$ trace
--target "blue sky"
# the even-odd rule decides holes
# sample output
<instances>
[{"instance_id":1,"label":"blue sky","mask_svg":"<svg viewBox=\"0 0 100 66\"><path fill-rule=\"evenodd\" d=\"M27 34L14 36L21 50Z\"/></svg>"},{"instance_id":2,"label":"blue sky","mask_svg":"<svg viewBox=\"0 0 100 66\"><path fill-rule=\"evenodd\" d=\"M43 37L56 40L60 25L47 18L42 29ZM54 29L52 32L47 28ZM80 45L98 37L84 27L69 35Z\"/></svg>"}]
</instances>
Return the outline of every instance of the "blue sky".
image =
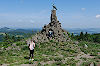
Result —
<instances>
[{"instance_id":1,"label":"blue sky","mask_svg":"<svg viewBox=\"0 0 100 66\"><path fill-rule=\"evenodd\" d=\"M55 1L55 4L58 9L57 12L58 20L62 23L62 27L65 28L100 28L100 0L0 0L0 28L2 27L19 28L41 28L45 25L43 24L48 24L50 21L50 17L52 6L53 1Z\"/></svg>"}]
</instances>

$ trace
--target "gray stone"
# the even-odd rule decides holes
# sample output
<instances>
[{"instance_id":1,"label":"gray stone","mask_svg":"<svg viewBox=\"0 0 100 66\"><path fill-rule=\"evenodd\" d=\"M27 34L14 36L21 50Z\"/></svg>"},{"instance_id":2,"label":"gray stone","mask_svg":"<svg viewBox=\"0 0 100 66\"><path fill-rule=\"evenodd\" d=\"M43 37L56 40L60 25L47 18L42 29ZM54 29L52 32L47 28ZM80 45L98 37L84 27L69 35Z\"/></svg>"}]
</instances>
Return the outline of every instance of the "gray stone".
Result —
<instances>
[{"instance_id":1,"label":"gray stone","mask_svg":"<svg viewBox=\"0 0 100 66\"><path fill-rule=\"evenodd\" d=\"M16 47L16 43L13 43L12 46L15 47Z\"/></svg>"},{"instance_id":2,"label":"gray stone","mask_svg":"<svg viewBox=\"0 0 100 66\"><path fill-rule=\"evenodd\" d=\"M14 50L18 50L18 51L22 49L18 46L14 47L16 48L11 48Z\"/></svg>"},{"instance_id":3,"label":"gray stone","mask_svg":"<svg viewBox=\"0 0 100 66\"><path fill-rule=\"evenodd\" d=\"M9 66L9 64L4 64L1 66Z\"/></svg>"},{"instance_id":4,"label":"gray stone","mask_svg":"<svg viewBox=\"0 0 100 66\"><path fill-rule=\"evenodd\" d=\"M85 44L85 48L88 48L87 44Z\"/></svg>"},{"instance_id":5,"label":"gray stone","mask_svg":"<svg viewBox=\"0 0 100 66\"><path fill-rule=\"evenodd\" d=\"M0 51L3 51L4 49L4 47L2 47L1 46Z\"/></svg>"},{"instance_id":6,"label":"gray stone","mask_svg":"<svg viewBox=\"0 0 100 66\"><path fill-rule=\"evenodd\" d=\"M57 11L53 9L52 11L51 9L51 21L48 25L44 25L44 26L40 32L39 32L34 36L31 38L37 42L47 42L51 40L53 40L57 42L63 42L70 41L70 39L68 35L68 32L63 29L62 30L61 24L57 19L56 12Z\"/></svg>"},{"instance_id":7,"label":"gray stone","mask_svg":"<svg viewBox=\"0 0 100 66\"><path fill-rule=\"evenodd\" d=\"M75 41L74 44L79 44L79 42L77 41Z\"/></svg>"},{"instance_id":8,"label":"gray stone","mask_svg":"<svg viewBox=\"0 0 100 66\"><path fill-rule=\"evenodd\" d=\"M6 50L11 50L13 48L9 46L9 47L6 48Z\"/></svg>"},{"instance_id":9,"label":"gray stone","mask_svg":"<svg viewBox=\"0 0 100 66\"><path fill-rule=\"evenodd\" d=\"M98 55L100 55L100 52L98 52Z\"/></svg>"},{"instance_id":10,"label":"gray stone","mask_svg":"<svg viewBox=\"0 0 100 66\"><path fill-rule=\"evenodd\" d=\"M94 65L93 61L90 65L90 66L94 66Z\"/></svg>"},{"instance_id":11,"label":"gray stone","mask_svg":"<svg viewBox=\"0 0 100 66\"><path fill-rule=\"evenodd\" d=\"M20 66L34 66L34 64L23 64Z\"/></svg>"}]
</instances>

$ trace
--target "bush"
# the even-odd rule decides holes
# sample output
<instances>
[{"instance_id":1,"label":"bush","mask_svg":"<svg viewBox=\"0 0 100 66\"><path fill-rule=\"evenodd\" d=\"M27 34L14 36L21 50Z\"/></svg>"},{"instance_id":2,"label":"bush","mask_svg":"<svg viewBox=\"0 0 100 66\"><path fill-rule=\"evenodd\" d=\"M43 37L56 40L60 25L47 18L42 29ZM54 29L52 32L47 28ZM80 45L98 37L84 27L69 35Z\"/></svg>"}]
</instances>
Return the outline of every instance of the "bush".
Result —
<instances>
[{"instance_id":1,"label":"bush","mask_svg":"<svg viewBox=\"0 0 100 66\"><path fill-rule=\"evenodd\" d=\"M99 55L95 57L97 58L95 59L100 59L100 55Z\"/></svg>"},{"instance_id":2,"label":"bush","mask_svg":"<svg viewBox=\"0 0 100 66\"><path fill-rule=\"evenodd\" d=\"M25 46L21 49L24 50L29 50L28 46Z\"/></svg>"},{"instance_id":3,"label":"bush","mask_svg":"<svg viewBox=\"0 0 100 66\"><path fill-rule=\"evenodd\" d=\"M67 49L66 51L74 53L78 53L76 51L71 49Z\"/></svg>"},{"instance_id":4,"label":"bush","mask_svg":"<svg viewBox=\"0 0 100 66\"><path fill-rule=\"evenodd\" d=\"M67 66L61 62L62 61L58 61L54 63L50 66Z\"/></svg>"},{"instance_id":5,"label":"bush","mask_svg":"<svg viewBox=\"0 0 100 66\"><path fill-rule=\"evenodd\" d=\"M84 62L80 65L83 66L89 66L92 62ZM94 66L96 66L96 63L93 62L94 64Z\"/></svg>"},{"instance_id":6,"label":"bush","mask_svg":"<svg viewBox=\"0 0 100 66\"><path fill-rule=\"evenodd\" d=\"M55 40L50 40L51 43L55 42L53 41Z\"/></svg>"},{"instance_id":7,"label":"bush","mask_svg":"<svg viewBox=\"0 0 100 66\"><path fill-rule=\"evenodd\" d=\"M20 42L22 41L18 42L15 44L18 46L24 45L28 45L24 42Z\"/></svg>"},{"instance_id":8,"label":"bush","mask_svg":"<svg viewBox=\"0 0 100 66\"><path fill-rule=\"evenodd\" d=\"M92 56L97 56L97 53L95 52L93 52L89 55Z\"/></svg>"},{"instance_id":9,"label":"bush","mask_svg":"<svg viewBox=\"0 0 100 66\"><path fill-rule=\"evenodd\" d=\"M61 65L63 63L60 61L55 63L57 65Z\"/></svg>"},{"instance_id":10,"label":"bush","mask_svg":"<svg viewBox=\"0 0 100 66\"><path fill-rule=\"evenodd\" d=\"M60 61L64 59L60 57L59 57L55 57L54 60L56 61Z\"/></svg>"},{"instance_id":11,"label":"bush","mask_svg":"<svg viewBox=\"0 0 100 66\"><path fill-rule=\"evenodd\" d=\"M76 66L77 61L74 60L76 59L71 58L70 60L69 58L65 64L68 65L72 66Z\"/></svg>"}]
</instances>

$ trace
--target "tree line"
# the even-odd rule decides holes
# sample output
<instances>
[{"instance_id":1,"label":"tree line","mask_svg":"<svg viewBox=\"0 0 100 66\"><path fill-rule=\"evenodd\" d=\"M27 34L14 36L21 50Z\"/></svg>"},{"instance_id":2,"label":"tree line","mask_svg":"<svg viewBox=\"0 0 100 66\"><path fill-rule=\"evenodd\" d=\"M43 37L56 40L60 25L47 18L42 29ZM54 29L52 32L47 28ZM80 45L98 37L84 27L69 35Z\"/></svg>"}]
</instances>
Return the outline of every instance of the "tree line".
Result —
<instances>
[{"instance_id":1,"label":"tree line","mask_svg":"<svg viewBox=\"0 0 100 66\"><path fill-rule=\"evenodd\" d=\"M16 35L11 35L7 33L5 33L5 36L3 38L3 42L5 42L9 44L15 42L19 41L23 39L24 39L24 37L18 36L16 38Z\"/></svg>"},{"instance_id":2,"label":"tree line","mask_svg":"<svg viewBox=\"0 0 100 66\"><path fill-rule=\"evenodd\" d=\"M84 41L95 42L100 43L100 33L96 34L89 34L87 31L86 33L80 32L80 34L78 35L74 35L72 32L71 37L72 39L80 41Z\"/></svg>"}]
</instances>

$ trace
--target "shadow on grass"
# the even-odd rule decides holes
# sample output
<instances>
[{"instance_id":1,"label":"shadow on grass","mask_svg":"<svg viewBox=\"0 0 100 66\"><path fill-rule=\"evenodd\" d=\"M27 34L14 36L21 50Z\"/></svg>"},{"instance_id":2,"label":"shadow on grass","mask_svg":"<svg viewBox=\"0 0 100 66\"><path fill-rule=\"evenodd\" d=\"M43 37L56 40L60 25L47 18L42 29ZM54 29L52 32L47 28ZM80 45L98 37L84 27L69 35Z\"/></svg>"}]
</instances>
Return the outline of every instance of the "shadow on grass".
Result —
<instances>
[{"instance_id":1,"label":"shadow on grass","mask_svg":"<svg viewBox=\"0 0 100 66\"><path fill-rule=\"evenodd\" d=\"M25 55L24 59L30 59L30 57L26 56Z\"/></svg>"},{"instance_id":2,"label":"shadow on grass","mask_svg":"<svg viewBox=\"0 0 100 66\"><path fill-rule=\"evenodd\" d=\"M31 58L27 56L26 56L23 58L29 60ZM39 61L39 59L34 59L34 61Z\"/></svg>"}]
</instances>

